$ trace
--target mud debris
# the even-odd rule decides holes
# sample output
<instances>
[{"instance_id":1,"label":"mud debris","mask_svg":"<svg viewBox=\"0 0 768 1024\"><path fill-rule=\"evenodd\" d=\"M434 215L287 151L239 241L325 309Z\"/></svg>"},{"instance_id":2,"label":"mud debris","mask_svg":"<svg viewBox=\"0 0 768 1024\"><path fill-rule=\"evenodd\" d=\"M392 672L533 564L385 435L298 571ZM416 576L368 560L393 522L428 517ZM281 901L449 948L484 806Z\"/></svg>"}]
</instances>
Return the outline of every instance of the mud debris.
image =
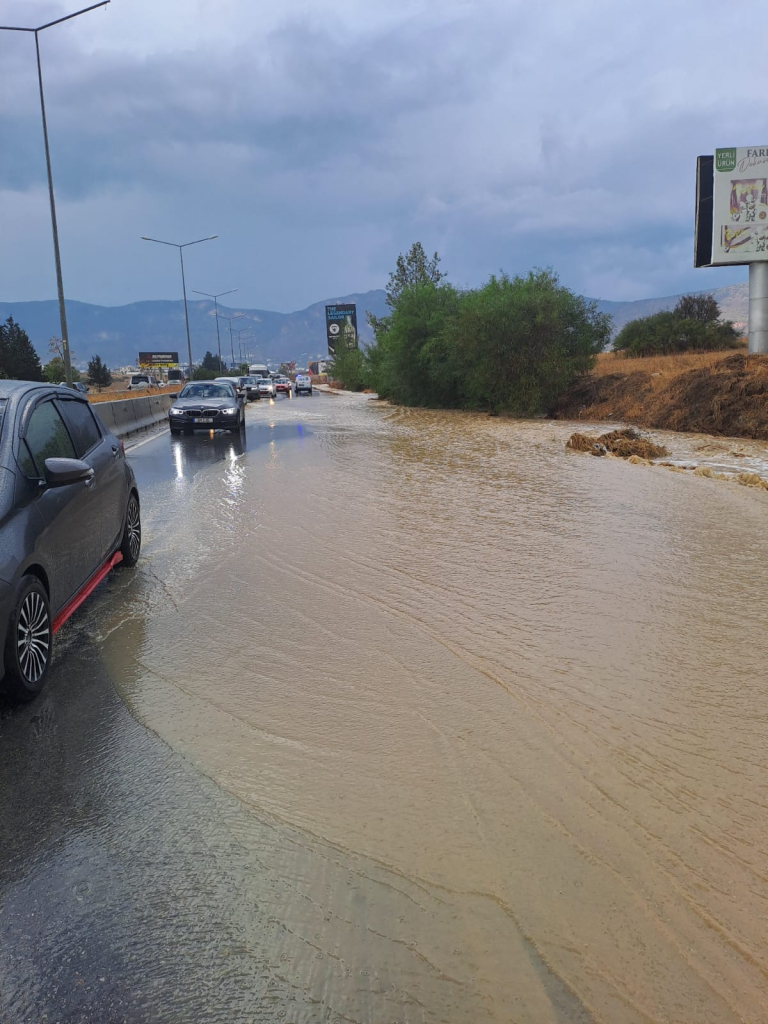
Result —
<instances>
[{"instance_id":1,"label":"mud debris","mask_svg":"<svg viewBox=\"0 0 768 1024\"><path fill-rule=\"evenodd\" d=\"M629 460L634 457L638 459L647 461L669 455L668 451L664 446L656 444L643 436L633 428L621 428L597 436L576 432L569 438L566 447L572 450L589 453L597 456L610 455Z\"/></svg>"}]
</instances>

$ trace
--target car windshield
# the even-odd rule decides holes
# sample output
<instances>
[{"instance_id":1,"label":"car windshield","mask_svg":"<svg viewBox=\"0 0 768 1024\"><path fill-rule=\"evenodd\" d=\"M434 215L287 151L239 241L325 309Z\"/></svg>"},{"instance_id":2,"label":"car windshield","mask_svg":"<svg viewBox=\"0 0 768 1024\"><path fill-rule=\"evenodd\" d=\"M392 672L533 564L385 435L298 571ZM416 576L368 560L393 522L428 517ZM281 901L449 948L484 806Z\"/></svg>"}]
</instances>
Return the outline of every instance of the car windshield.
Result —
<instances>
[{"instance_id":1,"label":"car windshield","mask_svg":"<svg viewBox=\"0 0 768 1024\"><path fill-rule=\"evenodd\" d=\"M142 382L149 383L149 378L144 375L136 375L131 378L131 383L138 383Z\"/></svg>"},{"instance_id":2,"label":"car windshield","mask_svg":"<svg viewBox=\"0 0 768 1024\"><path fill-rule=\"evenodd\" d=\"M224 384L204 383L188 384L181 392L179 397L184 398L218 399L231 398L232 396L231 388Z\"/></svg>"}]
</instances>

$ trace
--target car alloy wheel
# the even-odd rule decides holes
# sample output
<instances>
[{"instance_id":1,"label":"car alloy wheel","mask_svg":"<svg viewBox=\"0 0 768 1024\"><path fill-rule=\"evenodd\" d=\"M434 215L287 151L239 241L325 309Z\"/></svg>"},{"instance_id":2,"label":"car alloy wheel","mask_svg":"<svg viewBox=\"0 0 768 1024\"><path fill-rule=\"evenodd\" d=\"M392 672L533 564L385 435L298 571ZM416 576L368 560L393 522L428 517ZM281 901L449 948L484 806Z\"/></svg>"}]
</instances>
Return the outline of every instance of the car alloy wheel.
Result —
<instances>
[{"instance_id":1,"label":"car alloy wheel","mask_svg":"<svg viewBox=\"0 0 768 1024\"><path fill-rule=\"evenodd\" d=\"M8 625L5 644L4 661L6 673L4 684L11 697L23 701L30 701L40 692L46 679L51 659L52 647L52 626L47 593L42 583L37 577L29 575L22 578L18 587Z\"/></svg>"},{"instance_id":2,"label":"car alloy wheel","mask_svg":"<svg viewBox=\"0 0 768 1024\"><path fill-rule=\"evenodd\" d=\"M46 605L38 591L33 590L23 599L17 620L16 639L19 666L26 683L35 686L41 679L47 666L50 652L50 620Z\"/></svg>"},{"instance_id":3,"label":"car alloy wheel","mask_svg":"<svg viewBox=\"0 0 768 1024\"><path fill-rule=\"evenodd\" d=\"M128 502L124 532L120 550L123 557L122 564L129 568L136 565L140 555L142 535L139 503L135 494L131 494Z\"/></svg>"}]
</instances>

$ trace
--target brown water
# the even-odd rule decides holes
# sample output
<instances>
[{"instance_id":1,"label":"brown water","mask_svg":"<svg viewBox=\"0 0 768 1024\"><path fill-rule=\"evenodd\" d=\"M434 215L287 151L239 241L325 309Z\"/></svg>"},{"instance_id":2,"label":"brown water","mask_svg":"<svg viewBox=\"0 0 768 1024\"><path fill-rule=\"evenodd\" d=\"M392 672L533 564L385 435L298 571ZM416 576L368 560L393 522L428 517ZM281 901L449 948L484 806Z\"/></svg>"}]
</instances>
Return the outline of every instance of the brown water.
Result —
<instances>
[{"instance_id":1,"label":"brown water","mask_svg":"<svg viewBox=\"0 0 768 1024\"><path fill-rule=\"evenodd\" d=\"M103 645L112 676L135 715L240 802L270 835L253 853L253 872L231 881L248 893L263 872L281 878L273 915L275 960L285 980L317 1009L283 1009L282 1021L595 1023L768 1021L768 809L766 588L768 495L718 481L565 452L569 424L517 423L470 415L396 410L356 397L324 397L252 408L246 452L222 438L162 439L136 452L135 467L168 465L168 478L144 487L146 559L142 578L110 596ZM712 440L672 440L680 459ZM197 464L206 442L222 461Z\"/></svg>"}]
</instances>

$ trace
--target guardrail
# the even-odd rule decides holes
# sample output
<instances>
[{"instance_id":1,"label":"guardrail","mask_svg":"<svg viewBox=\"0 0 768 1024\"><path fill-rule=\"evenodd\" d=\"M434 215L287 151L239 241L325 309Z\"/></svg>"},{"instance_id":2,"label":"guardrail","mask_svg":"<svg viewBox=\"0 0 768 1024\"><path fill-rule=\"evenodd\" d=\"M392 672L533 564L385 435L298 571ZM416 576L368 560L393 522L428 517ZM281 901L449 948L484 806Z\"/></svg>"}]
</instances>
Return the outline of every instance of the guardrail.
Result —
<instances>
[{"instance_id":1,"label":"guardrail","mask_svg":"<svg viewBox=\"0 0 768 1024\"><path fill-rule=\"evenodd\" d=\"M154 425L167 419L168 411L177 394L161 393L154 393L138 397L100 402L94 406L94 411L108 430L121 438Z\"/></svg>"}]
</instances>

